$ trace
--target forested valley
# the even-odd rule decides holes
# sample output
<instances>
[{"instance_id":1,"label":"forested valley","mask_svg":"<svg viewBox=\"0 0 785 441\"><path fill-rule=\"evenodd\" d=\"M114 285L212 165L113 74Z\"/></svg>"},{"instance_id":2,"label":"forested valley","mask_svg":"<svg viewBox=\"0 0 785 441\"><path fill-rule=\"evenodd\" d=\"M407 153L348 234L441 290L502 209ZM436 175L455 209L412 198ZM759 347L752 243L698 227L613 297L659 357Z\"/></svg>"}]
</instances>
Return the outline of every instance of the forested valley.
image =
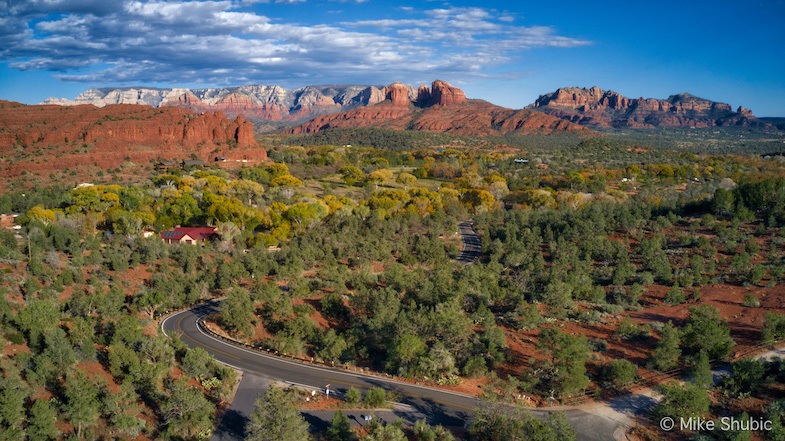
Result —
<instances>
[{"instance_id":1,"label":"forested valley","mask_svg":"<svg viewBox=\"0 0 785 441\"><path fill-rule=\"evenodd\" d=\"M544 423L506 405L539 406L608 399L662 374L689 380L683 385L663 383L662 400L650 417L739 413L776 420L776 429L754 435L776 440L785 433L785 369L781 363L742 359L738 356L767 348L785 338L785 163L780 156L691 152L615 139L576 139L510 146L498 140L473 147L467 139L394 137L392 148L364 147L348 134L336 134L335 143L302 146L269 139L269 162L238 166L156 171L151 164L122 164L145 178L125 183L111 169L87 185L63 187L41 177L26 176L6 185L14 190L0 195L0 213L18 213L15 229L0 229L0 320L3 354L0 360L0 439L208 439L235 392L237 372L214 361L208 353L160 332L158 320L170 312L213 299L223 300L206 325L222 336L268 351L339 368L358 369L485 397L496 414L481 409L471 424L454 434L438 427L373 426L364 434L341 429L346 422L337 416L328 433L311 433L297 419L301 395L269 389L249 424L249 436L272 429L263 412L291 412L291 433L322 439L446 439L455 436L476 439L574 439L560 413ZM164 243L160 234L177 226L215 226L216 239L195 245ZM463 246L457 224L470 220L483 245L479 261L466 265L456 260ZM707 368L731 361L731 375L718 385L706 380ZM359 134L370 144L386 135L365 131ZM369 408L385 402L364 391ZM750 439L748 431L717 439ZM358 396L343 409L363 405Z\"/></svg>"}]
</instances>

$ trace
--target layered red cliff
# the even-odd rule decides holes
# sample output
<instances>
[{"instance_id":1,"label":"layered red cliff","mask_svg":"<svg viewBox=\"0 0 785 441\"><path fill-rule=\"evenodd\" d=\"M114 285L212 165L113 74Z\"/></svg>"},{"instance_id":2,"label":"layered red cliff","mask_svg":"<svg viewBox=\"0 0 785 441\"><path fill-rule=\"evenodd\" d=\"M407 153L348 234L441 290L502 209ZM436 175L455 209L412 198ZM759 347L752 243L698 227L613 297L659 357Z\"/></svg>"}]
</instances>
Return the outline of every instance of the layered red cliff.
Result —
<instances>
[{"instance_id":1,"label":"layered red cliff","mask_svg":"<svg viewBox=\"0 0 785 441\"><path fill-rule=\"evenodd\" d=\"M155 108L136 105L114 105L98 108L91 105L69 106L56 106L52 105L32 106L0 100L0 152L2 156L0 172L5 177L17 176L24 171L46 168L46 162L53 166L67 163L72 167L92 165L104 168L116 167L126 161L144 164L159 160L177 161L197 157L207 161L219 156L241 159L265 160L267 152L256 143L252 124L241 116L232 121L219 112L195 113L176 107ZM36 157L45 151L47 161L41 162Z\"/></svg>"}]
</instances>

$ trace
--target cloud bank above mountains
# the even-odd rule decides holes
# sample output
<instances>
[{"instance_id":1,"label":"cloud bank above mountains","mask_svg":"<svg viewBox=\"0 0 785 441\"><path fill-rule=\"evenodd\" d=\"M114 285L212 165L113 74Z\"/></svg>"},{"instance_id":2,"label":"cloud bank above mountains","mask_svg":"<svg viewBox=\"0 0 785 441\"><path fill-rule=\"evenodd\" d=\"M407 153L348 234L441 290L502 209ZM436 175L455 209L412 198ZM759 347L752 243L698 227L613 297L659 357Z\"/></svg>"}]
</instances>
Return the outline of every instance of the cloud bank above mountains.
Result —
<instances>
[{"instance_id":1,"label":"cloud bank above mountains","mask_svg":"<svg viewBox=\"0 0 785 441\"><path fill-rule=\"evenodd\" d=\"M541 47L560 48L588 45L589 41L560 35L550 26L519 26L517 17L494 9L450 7L435 9L397 8L393 18L371 19L339 13L341 20L330 21L289 15L283 18L275 18L277 6L272 2L236 1L167 1L163 2L87 0L0 1L0 58L12 68L24 71L55 71L59 79L72 82L126 84L173 84L236 85L253 83L310 84L341 82L375 83L399 79L417 81L441 77L477 78L491 76L496 68L512 62L521 51ZM331 3L331 7L352 8L351 4ZM319 17L326 17L330 14L324 9Z\"/></svg>"}]
</instances>

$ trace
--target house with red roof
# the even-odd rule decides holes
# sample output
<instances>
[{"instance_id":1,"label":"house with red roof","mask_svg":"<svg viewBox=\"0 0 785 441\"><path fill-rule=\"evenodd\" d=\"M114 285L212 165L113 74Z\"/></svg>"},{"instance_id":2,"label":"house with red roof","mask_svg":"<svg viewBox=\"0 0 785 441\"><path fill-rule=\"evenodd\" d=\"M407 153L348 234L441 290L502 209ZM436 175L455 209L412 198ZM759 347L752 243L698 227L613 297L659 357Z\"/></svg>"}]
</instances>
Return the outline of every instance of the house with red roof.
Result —
<instances>
[{"instance_id":1,"label":"house with red roof","mask_svg":"<svg viewBox=\"0 0 785 441\"><path fill-rule=\"evenodd\" d=\"M215 227L182 227L178 226L170 230L165 231L161 233L162 240L166 243L180 243L193 244L202 243L207 240L211 240L219 237Z\"/></svg>"}]
</instances>

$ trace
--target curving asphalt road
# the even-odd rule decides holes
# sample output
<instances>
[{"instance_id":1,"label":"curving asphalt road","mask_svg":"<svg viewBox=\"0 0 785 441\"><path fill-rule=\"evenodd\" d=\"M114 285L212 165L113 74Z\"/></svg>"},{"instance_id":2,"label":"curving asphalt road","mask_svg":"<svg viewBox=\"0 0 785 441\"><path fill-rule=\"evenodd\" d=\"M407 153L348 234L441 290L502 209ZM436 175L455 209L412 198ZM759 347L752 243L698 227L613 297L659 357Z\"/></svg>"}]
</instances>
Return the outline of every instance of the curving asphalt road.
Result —
<instances>
[{"instance_id":1,"label":"curving asphalt road","mask_svg":"<svg viewBox=\"0 0 785 441\"><path fill-rule=\"evenodd\" d=\"M213 439L236 439L242 436L245 418L253 411L255 398L272 382L283 382L323 390L328 383L332 391L344 392L351 386L362 390L374 387L381 387L396 394L399 405L392 411L387 411L385 418L392 419L397 417L413 421L425 416L430 424L439 424L449 427L464 427L474 410L482 405L482 401L475 397L446 390L398 381L378 376L360 374L338 369L332 369L295 361L237 345L212 336L202 329L201 318L217 313L219 301L211 301L193 308L172 314L161 321L161 328L166 335L179 336L189 347L201 347L222 363L242 371L243 378L229 414L225 416L218 433ZM621 424L609 418L579 410L567 410L567 416L581 441L604 441L616 438L624 430ZM465 245L459 260L466 263L474 262L479 256L481 242L467 221L459 226ZM311 424L328 421L333 414L327 412L310 412L305 415ZM545 417L548 411L532 411L539 418Z\"/></svg>"},{"instance_id":2,"label":"curving asphalt road","mask_svg":"<svg viewBox=\"0 0 785 441\"><path fill-rule=\"evenodd\" d=\"M261 378L261 384L278 381L322 390L329 383L331 389L342 393L351 386L361 389L382 387L397 394L398 400L408 411L398 411L395 416L403 416L407 413L427 416L429 423L447 426L464 426L471 416L474 409L482 405L482 401L474 397L441 389L401 382L390 379L305 364L236 345L214 337L203 330L199 322L201 318L217 313L218 301L213 301L168 316L160 324L166 335L179 336L189 347L201 347L221 362L242 371L251 378ZM620 425L610 419L576 409L567 411L567 415L580 440L593 441L605 441L613 439ZM247 417L253 407L254 393L246 394L248 402L240 406ZM532 412L538 417L543 417L549 412L540 410ZM263 392L264 388L260 386L257 395Z\"/></svg>"}]
</instances>

